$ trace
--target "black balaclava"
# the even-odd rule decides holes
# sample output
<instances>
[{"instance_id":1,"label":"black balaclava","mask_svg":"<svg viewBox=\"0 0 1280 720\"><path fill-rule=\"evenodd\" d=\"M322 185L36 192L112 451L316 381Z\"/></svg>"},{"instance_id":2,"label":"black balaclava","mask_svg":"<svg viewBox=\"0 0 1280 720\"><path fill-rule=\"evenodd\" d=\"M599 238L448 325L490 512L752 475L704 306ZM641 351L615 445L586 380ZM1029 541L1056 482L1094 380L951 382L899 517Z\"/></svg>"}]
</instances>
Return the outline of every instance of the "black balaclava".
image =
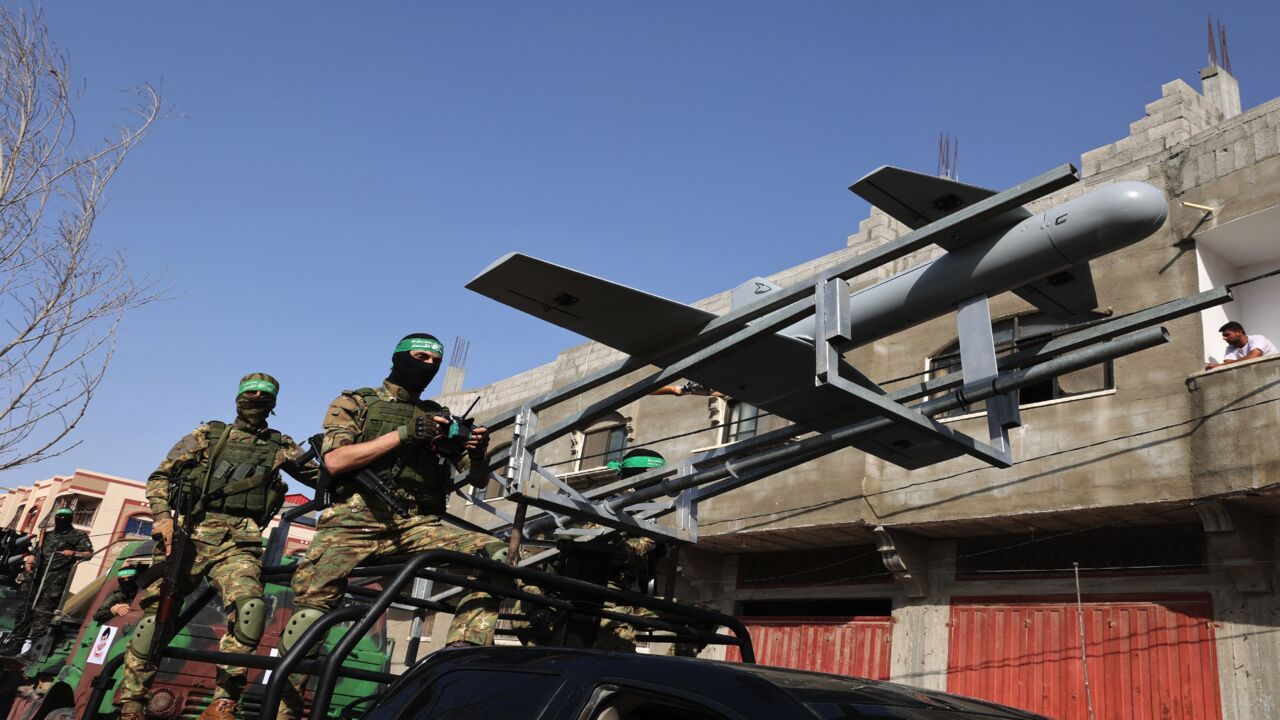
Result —
<instances>
[{"instance_id":1,"label":"black balaclava","mask_svg":"<svg viewBox=\"0 0 1280 720\"><path fill-rule=\"evenodd\" d=\"M124 568L117 574L117 578L119 589L126 595L131 597L135 595L138 589L135 577L137 570L130 568Z\"/></svg>"},{"instance_id":2,"label":"black balaclava","mask_svg":"<svg viewBox=\"0 0 1280 720\"><path fill-rule=\"evenodd\" d=\"M68 509L55 511L54 524L54 528L57 533L65 532L72 529L72 512Z\"/></svg>"},{"instance_id":3,"label":"black balaclava","mask_svg":"<svg viewBox=\"0 0 1280 720\"><path fill-rule=\"evenodd\" d=\"M240 382L236 398L237 418L251 428L260 429L267 427L267 418L275 407L279 388L278 380L268 374L255 372L244 376ZM262 395L254 397L244 394L253 390L261 391Z\"/></svg>"},{"instance_id":4,"label":"black balaclava","mask_svg":"<svg viewBox=\"0 0 1280 720\"><path fill-rule=\"evenodd\" d=\"M443 344L437 339L428 333L414 333L404 337L397 345L392 357L392 366L387 381L399 386L414 395L420 395L436 374L443 359ZM430 365L414 358L409 354L415 350L424 350L440 355L440 361Z\"/></svg>"}]
</instances>

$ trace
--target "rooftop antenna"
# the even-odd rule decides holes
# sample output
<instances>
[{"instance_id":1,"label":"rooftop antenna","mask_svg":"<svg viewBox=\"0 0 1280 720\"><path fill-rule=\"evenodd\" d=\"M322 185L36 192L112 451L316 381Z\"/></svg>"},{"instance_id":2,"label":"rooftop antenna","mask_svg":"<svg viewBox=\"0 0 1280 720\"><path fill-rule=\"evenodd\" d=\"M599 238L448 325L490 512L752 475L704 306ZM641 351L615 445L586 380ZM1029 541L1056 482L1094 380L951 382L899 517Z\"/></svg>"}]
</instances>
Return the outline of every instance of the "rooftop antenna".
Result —
<instances>
[{"instance_id":1,"label":"rooftop antenna","mask_svg":"<svg viewBox=\"0 0 1280 720\"><path fill-rule=\"evenodd\" d=\"M1229 53L1227 38L1227 33L1225 25L1219 19L1218 23L1219 33L1219 46L1221 55L1222 67L1229 73L1233 73L1231 65L1231 61Z\"/></svg>"},{"instance_id":2,"label":"rooftop antenna","mask_svg":"<svg viewBox=\"0 0 1280 720\"><path fill-rule=\"evenodd\" d=\"M454 350L450 357L446 368L443 386L443 391L446 395L461 392L465 379L465 366L469 352L469 341L461 336L456 336L454 342Z\"/></svg>"},{"instance_id":3,"label":"rooftop antenna","mask_svg":"<svg viewBox=\"0 0 1280 720\"><path fill-rule=\"evenodd\" d=\"M958 180L958 148L959 144L958 137L954 137L949 133L940 133L938 144L938 159L937 176L953 180Z\"/></svg>"},{"instance_id":4,"label":"rooftop antenna","mask_svg":"<svg viewBox=\"0 0 1280 720\"><path fill-rule=\"evenodd\" d=\"M1207 16L1208 48L1208 59L1209 65L1214 66L1219 65L1218 53L1216 44L1213 24L1213 20L1211 16Z\"/></svg>"},{"instance_id":5,"label":"rooftop antenna","mask_svg":"<svg viewBox=\"0 0 1280 720\"><path fill-rule=\"evenodd\" d=\"M1209 65L1217 66L1225 70L1229 73L1233 73L1229 54L1226 27L1219 18L1216 24L1216 33L1213 19L1210 15L1207 20L1209 55Z\"/></svg>"}]
</instances>

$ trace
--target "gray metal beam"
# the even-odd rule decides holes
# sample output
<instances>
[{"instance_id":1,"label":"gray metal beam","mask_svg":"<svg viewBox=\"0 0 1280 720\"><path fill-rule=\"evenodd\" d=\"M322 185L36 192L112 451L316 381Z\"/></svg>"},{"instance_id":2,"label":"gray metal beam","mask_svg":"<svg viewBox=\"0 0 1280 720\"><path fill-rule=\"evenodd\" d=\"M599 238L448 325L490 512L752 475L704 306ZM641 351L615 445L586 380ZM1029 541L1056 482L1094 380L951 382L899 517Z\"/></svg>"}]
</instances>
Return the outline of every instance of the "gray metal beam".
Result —
<instances>
[{"instance_id":1,"label":"gray metal beam","mask_svg":"<svg viewBox=\"0 0 1280 720\"><path fill-rule=\"evenodd\" d=\"M1033 365L1055 356L1157 324L1167 322L1194 312L1232 301L1232 294L1228 288L1214 288L1189 297L1168 302L1126 315L1097 323L1053 338L1041 347L1019 351L999 359L998 366L1002 372ZM945 376L899 389L890 393L889 397L900 403L959 388L965 381L963 373L953 373Z\"/></svg>"},{"instance_id":2,"label":"gray metal beam","mask_svg":"<svg viewBox=\"0 0 1280 720\"><path fill-rule=\"evenodd\" d=\"M1066 354L1030 368L1000 375L988 383L971 388L967 394L957 393L925 402L910 408L926 416L932 416L958 409L991 396L1011 392L1023 387L1168 342L1168 335L1164 328L1151 328ZM838 450L871 433L888 427L893 421L879 416L835 430L819 434L782 447L764 451L735 463L735 474L742 475L759 467L769 466L772 472L779 472ZM670 479L654 485L616 496L606 503L615 511L640 502L646 502L665 495L671 496L690 487L724 479L733 475L724 467L705 470L684 478ZM740 484L731 483L722 487L716 495ZM711 496L699 492L698 501Z\"/></svg>"}]
</instances>

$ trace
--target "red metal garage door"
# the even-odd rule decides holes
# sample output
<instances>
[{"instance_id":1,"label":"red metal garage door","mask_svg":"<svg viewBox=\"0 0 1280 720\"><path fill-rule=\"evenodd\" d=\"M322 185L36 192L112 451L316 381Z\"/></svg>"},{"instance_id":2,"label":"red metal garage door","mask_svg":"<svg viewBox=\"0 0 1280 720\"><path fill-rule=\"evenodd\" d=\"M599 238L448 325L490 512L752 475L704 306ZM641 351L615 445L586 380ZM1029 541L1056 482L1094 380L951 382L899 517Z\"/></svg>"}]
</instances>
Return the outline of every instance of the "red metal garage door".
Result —
<instances>
[{"instance_id":1,"label":"red metal garage door","mask_svg":"<svg viewBox=\"0 0 1280 720\"><path fill-rule=\"evenodd\" d=\"M1089 681L1095 718L1114 720L1218 720L1221 716L1211 601L1205 595L1158 598L1085 598L1083 618ZM948 679L948 691L1027 709L1063 720L1089 720L1080 650L1080 621L1073 598L1043 598L1035 602L996 598L955 598L952 603Z\"/></svg>"},{"instance_id":2,"label":"red metal garage door","mask_svg":"<svg viewBox=\"0 0 1280 720\"><path fill-rule=\"evenodd\" d=\"M742 618L752 637L758 664L885 680L889 679L892 626L889 617L827 618ZM741 660L736 648L729 647L726 658L735 661Z\"/></svg>"}]
</instances>

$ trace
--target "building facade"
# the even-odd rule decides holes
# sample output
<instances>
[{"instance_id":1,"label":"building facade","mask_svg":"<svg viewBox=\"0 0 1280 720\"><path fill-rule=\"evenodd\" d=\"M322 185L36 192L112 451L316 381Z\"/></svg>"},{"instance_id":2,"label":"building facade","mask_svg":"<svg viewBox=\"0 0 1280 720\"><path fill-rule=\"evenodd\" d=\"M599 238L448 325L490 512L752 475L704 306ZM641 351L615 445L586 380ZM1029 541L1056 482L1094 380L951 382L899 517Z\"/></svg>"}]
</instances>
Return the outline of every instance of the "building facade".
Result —
<instances>
[{"instance_id":1,"label":"building facade","mask_svg":"<svg viewBox=\"0 0 1280 720\"><path fill-rule=\"evenodd\" d=\"M1273 439L1280 417L1280 355L1205 371L1206 357L1223 357L1218 326L1236 319L1250 332L1280 339L1280 277L1262 277L1280 266L1280 98L1241 113L1235 78L1215 65L1201 71L1202 93L1179 79L1166 84L1118 141L1083 154L1080 182L1034 205L1043 208L1120 180L1141 180L1162 189L1170 200L1170 218L1154 236L1091 264L1102 311L1119 315L1236 282L1234 302L1168 323L1171 343L1022 391L1022 427L1013 432L1014 466L996 470L966 458L911 472L848 448L714 499L699 507L699 543L679 551L677 596L746 618L765 662L887 679L995 700L1064 718L1182 717L1251 720L1280 716L1280 610L1276 567L1280 502L1280 448ZM649 396L538 451L538 463L583 486L611 476L604 462L628 448L647 446L674 460L781 426L778 419L722 398ZM957 341L954 317L943 316L847 354L850 363L889 389L945 372L954 364ZM491 385L440 397L448 406L465 407L479 394L479 419L579 379L621 356L605 346L588 344L566 349L552 362ZM843 249L768 278L785 287L906 233L906 228L875 209ZM991 300L995 334L1003 349L1033 345L1061 327L1010 293ZM924 250L852 281L862 288L932 258L938 250ZM971 434L985 436L985 417L973 412L944 419ZM584 395L581 408L642 376L638 373ZM729 310L726 292L697 304L714 313ZM543 424L567 417L579 404L542 413ZM453 509L479 520L475 507Z\"/></svg>"},{"instance_id":2,"label":"building facade","mask_svg":"<svg viewBox=\"0 0 1280 720\"><path fill-rule=\"evenodd\" d=\"M149 538L151 533L151 512L145 497L143 482L78 468L72 474L39 481L30 486L11 489L0 497L0 526L21 532L35 534L38 540L51 525L53 511L66 506L73 509L73 526L88 534L96 552L92 558L79 564L69 586L69 594L81 589L113 564L124 541Z\"/></svg>"}]
</instances>

